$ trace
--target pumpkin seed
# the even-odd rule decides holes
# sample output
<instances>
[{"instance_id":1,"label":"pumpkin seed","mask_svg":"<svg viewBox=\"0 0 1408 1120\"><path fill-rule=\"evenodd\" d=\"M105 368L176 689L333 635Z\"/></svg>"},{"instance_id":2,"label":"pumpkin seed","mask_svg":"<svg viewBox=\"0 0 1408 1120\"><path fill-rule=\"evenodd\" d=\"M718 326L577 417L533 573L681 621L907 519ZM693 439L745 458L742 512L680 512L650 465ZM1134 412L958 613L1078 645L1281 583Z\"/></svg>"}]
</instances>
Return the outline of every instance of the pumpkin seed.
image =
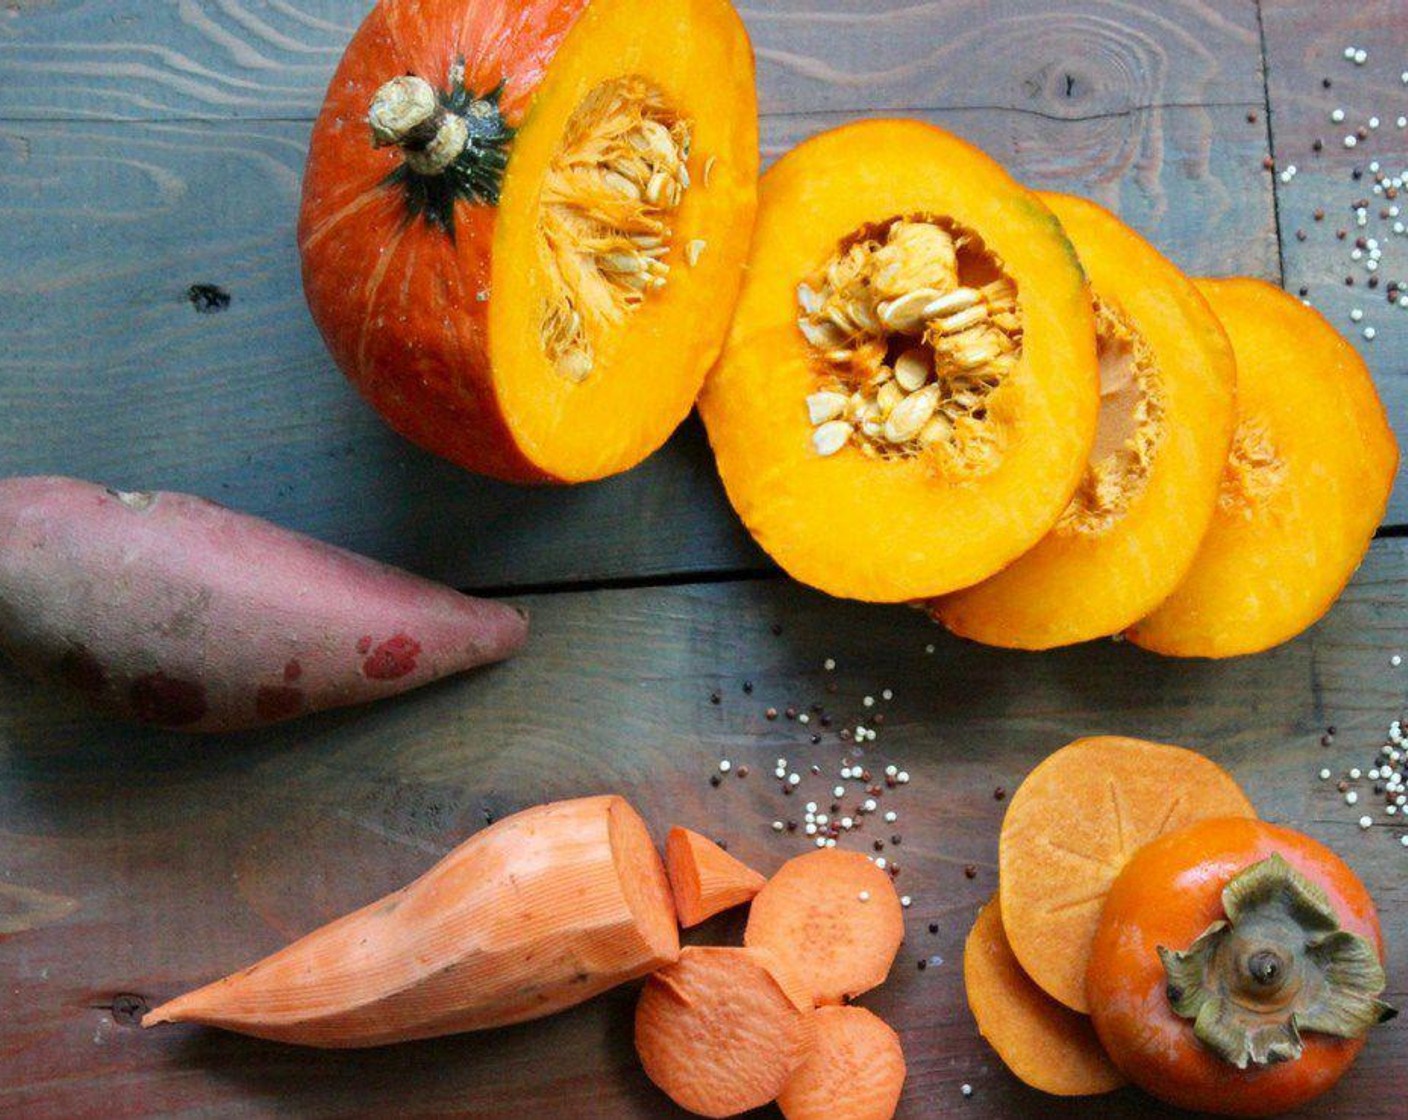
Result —
<instances>
[{"instance_id":1,"label":"pumpkin seed","mask_svg":"<svg viewBox=\"0 0 1408 1120\"><path fill-rule=\"evenodd\" d=\"M822 298L808 284L803 283L798 285L797 292L798 302L809 316L820 311L823 304Z\"/></svg>"},{"instance_id":2,"label":"pumpkin seed","mask_svg":"<svg viewBox=\"0 0 1408 1120\"><path fill-rule=\"evenodd\" d=\"M927 309L931 303L938 299L941 294L931 289L921 288L899 298L882 303L876 309L881 323L890 330L901 333L916 333L922 329L927 321Z\"/></svg>"},{"instance_id":3,"label":"pumpkin seed","mask_svg":"<svg viewBox=\"0 0 1408 1120\"><path fill-rule=\"evenodd\" d=\"M798 320L798 325L807 341L819 349L831 350L845 340L843 334L832 322L816 323L809 319L803 318Z\"/></svg>"},{"instance_id":4,"label":"pumpkin seed","mask_svg":"<svg viewBox=\"0 0 1408 1120\"><path fill-rule=\"evenodd\" d=\"M968 310L981 302L980 292L971 288L960 288L940 296L929 303L924 310L925 320L940 319Z\"/></svg>"},{"instance_id":5,"label":"pumpkin seed","mask_svg":"<svg viewBox=\"0 0 1408 1120\"><path fill-rule=\"evenodd\" d=\"M930 446L937 443L946 442L952 434L952 425L946 416L941 412L937 412L921 430L918 437L920 443L925 446Z\"/></svg>"},{"instance_id":6,"label":"pumpkin seed","mask_svg":"<svg viewBox=\"0 0 1408 1120\"><path fill-rule=\"evenodd\" d=\"M942 335L960 333L986 321L988 317L987 308L980 303L945 317L935 317L930 324L938 327Z\"/></svg>"},{"instance_id":7,"label":"pumpkin seed","mask_svg":"<svg viewBox=\"0 0 1408 1120\"><path fill-rule=\"evenodd\" d=\"M880 386L876 398L876 402L882 414L889 415L894 408L907 397L905 391L895 381L888 381Z\"/></svg>"},{"instance_id":8,"label":"pumpkin seed","mask_svg":"<svg viewBox=\"0 0 1408 1120\"><path fill-rule=\"evenodd\" d=\"M845 394L832 391L820 391L807 396L806 401L810 423L816 426L844 415L849 400Z\"/></svg>"},{"instance_id":9,"label":"pumpkin seed","mask_svg":"<svg viewBox=\"0 0 1408 1120\"><path fill-rule=\"evenodd\" d=\"M929 380L932 370L932 364L923 349L915 348L907 351L898 358L894 367L895 379L906 392L913 392L919 389Z\"/></svg>"},{"instance_id":10,"label":"pumpkin seed","mask_svg":"<svg viewBox=\"0 0 1408 1120\"><path fill-rule=\"evenodd\" d=\"M841 450L849 440L853 431L851 425L839 420L831 420L816 427L812 434L813 449L821 456L830 456Z\"/></svg>"},{"instance_id":11,"label":"pumpkin seed","mask_svg":"<svg viewBox=\"0 0 1408 1120\"><path fill-rule=\"evenodd\" d=\"M937 386L929 386L910 395L894 408L885 422L883 434L886 440L895 444L905 443L919 434L932 417L937 406L939 390Z\"/></svg>"},{"instance_id":12,"label":"pumpkin seed","mask_svg":"<svg viewBox=\"0 0 1408 1120\"><path fill-rule=\"evenodd\" d=\"M711 155L706 160L703 167L702 177L703 185L707 188L710 184L712 173L717 161L717 157Z\"/></svg>"},{"instance_id":13,"label":"pumpkin seed","mask_svg":"<svg viewBox=\"0 0 1408 1120\"><path fill-rule=\"evenodd\" d=\"M702 239L696 239L689 242L686 248L686 260L690 267L696 267L707 245L706 241Z\"/></svg>"},{"instance_id":14,"label":"pumpkin seed","mask_svg":"<svg viewBox=\"0 0 1408 1120\"><path fill-rule=\"evenodd\" d=\"M617 253L600 254L596 259L598 267L603 271L624 274L639 272L643 270L643 258L637 254Z\"/></svg>"},{"instance_id":15,"label":"pumpkin seed","mask_svg":"<svg viewBox=\"0 0 1408 1120\"><path fill-rule=\"evenodd\" d=\"M615 171L609 170L602 173L603 181L607 187L616 193L628 198L639 200L642 196L639 185L625 176Z\"/></svg>"}]
</instances>

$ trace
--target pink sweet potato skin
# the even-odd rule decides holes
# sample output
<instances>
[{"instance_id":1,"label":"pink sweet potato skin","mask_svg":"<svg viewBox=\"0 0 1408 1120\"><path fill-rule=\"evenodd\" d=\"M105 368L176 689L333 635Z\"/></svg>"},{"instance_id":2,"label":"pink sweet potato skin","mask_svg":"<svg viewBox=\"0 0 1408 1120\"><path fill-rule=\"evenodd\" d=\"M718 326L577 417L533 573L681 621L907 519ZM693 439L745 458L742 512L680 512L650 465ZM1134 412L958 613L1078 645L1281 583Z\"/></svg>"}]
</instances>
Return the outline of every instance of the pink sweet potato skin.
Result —
<instances>
[{"instance_id":1,"label":"pink sweet potato skin","mask_svg":"<svg viewBox=\"0 0 1408 1120\"><path fill-rule=\"evenodd\" d=\"M68 477L0 478L0 649L30 675L65 682L102 710L146 724L203 732L229 731L274 723L313 711L376 700L512 654L527 638L527 616L510 606L473 599L446 587L193 496L161 492L122 493Z\"/></svg>"}]
</instances>

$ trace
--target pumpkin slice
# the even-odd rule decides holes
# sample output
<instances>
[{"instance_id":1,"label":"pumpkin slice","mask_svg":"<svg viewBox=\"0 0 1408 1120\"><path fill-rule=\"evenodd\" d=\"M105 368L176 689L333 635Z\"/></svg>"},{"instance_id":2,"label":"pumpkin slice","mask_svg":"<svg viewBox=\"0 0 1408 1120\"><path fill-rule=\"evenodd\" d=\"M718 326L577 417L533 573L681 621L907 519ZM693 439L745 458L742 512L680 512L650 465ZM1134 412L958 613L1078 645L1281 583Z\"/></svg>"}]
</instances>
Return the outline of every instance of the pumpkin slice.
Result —
<instances>
[{"instance_id":1,"label":"pumpkin slice","mask_svg":"<svg viewBox=\"0 0 1408 1120\"><path fill-rule=\"evenodd\" d=\"M1223 478L1217 511L1188 576L1164 604L1128 632L1130 640L1152 651L1175 656L1225 657L1262 651L1292 638L1318 620L1338 597L1361 561L1386 510L1398 463L1398 446L1368 371L1358 354L1319 313L1278 288L1253 279L1197 280L1231 339L1238 366L1239 421Z\"/></svg>"},{"instance_id":2,"label":"pumpkin slice","mask_svg":"<svg viewBox=\"0 0 1408 1120\"><path fill-rule=\"evenodd\" d=\"M726 0L531 0L510 4L475 0L381 0L356 33L332 81L312 138L298 233L309 307L339 367L393 427L419 444L468 468L510 480L574 482L626 470L661 445L687 413L721 345L740 279L756 205L757 133L752 53L744 29Z\"/></svg>"},{"instance_id":3,"label":"pumpkin slice","mask_svg":"<svg viewBox=\"0 0 1408 1120\"><path fill-rule=\"evenodd\" d=\"M1049 210L981 151L920 121L862 121L813 138L783 157L761 181L759 220L744 287L723 356L710 375L699 404L729 498L756 539L793 577L833 594L871 601L902 601L940 594L981 581L1027 550L1053 526L1078 485L1094 440L1099 399L1091 299L1074 251Z\"/></svg>"},{"instance_id":4,"label":"pumpkin slice","mask_svg":"<svg viewBox=\"0 0 1408 1120\"><path fill-rule=\"evenodd\" d=\"M1025 649L1043 649L1117 634L1148 614L1174 591L1190 568L1213 514L1235 423L1235 366L1231 346L1216 316L1189 279L1120 219L1093 203L1069 196L1042 194L1077 249L1094 291L1102 397L1095 445L1079 489L1054 528L1039 544L991 579L931 604L932 615L958 634L990 644Z\"/></svg>"}]
</instances>

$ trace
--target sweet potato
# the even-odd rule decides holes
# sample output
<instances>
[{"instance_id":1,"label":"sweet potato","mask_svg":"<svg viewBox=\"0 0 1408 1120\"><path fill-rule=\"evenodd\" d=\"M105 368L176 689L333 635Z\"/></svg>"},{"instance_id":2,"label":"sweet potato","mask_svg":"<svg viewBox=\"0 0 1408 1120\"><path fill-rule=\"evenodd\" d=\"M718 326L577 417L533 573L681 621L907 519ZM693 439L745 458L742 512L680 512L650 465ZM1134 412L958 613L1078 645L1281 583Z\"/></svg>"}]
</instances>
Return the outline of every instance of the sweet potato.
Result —
<instances>
[{"instance_id":1,"label":"sweet potato","mask_svg":"<svg viewBox=\"0 0 1408 1120\"><path fill-rule=\"evenodd\" d=\"M788 1081L777 1102L786 1120L891 1120L896 1111L906 1075L906 1065L900 1041L895 1032L875 1014L858 1006L825 1006L815 1011L817 1042L807 1059Z\"/></svg>"},{"instance_id":2,"label":"sweet potato","mask_svg":"<svg viewBox=\"0 0 1408 1120\"><path fill-rule=\"evenodd\" d=\"M1230 775L1204 756L1181 747L1116 736L1079 739L1047 757L1020 785L1005 814L999 841L999 888L1003 925L1012 950L1028 975L1051 996L1076 1011L1088 1012L1084 978L1102 903L1113 880L1136 850L1160 834L1208 817L1255 817L1255 810Z\"/></svg>"},{"instance_id":3,"label":"sweet potato","mask_svg":"<svg viewBox=\"0 0 1408 1120\"><path fill-rule=\"evenodd\" d=\"M30 477L0 480L0 646L23 671L69 684L99 708L140 722L192 731L226 731L277 722L303 713L378 699L512 654L526 638L526 616L509 606L472 599L445 587L198 498L172 493L125 493L69 478Z\"/></svg>"},{"instance_id":4,"label":"sweet potato","mask_svg":"<svg viewBox=\"0 0 1408 1120\"><path fill-rule=\"evenodd\" d=\"M193 1021L283 1042L333 1048L370 1046L510 1024L547 1015L671 963L679 956L678 929L662 863L638 814L619 796L600 796L541 805L506 818L465 841L414 883L300 939L245 970L163 1004L146 1015L142 1025Z\"/></svg>"},{"instance_id":5,"label":"sweet potato","mask_svg":"<svg viewBox=\"0 0 1408 1120\"><path fill-rule=\"evenodd\" d=\"M702 835L676 826L668 834L666 846L666 867L681 926L689 928L722 911L749 901L762 889L766 882L764 877Z\"/></svg>"},{"instance_id":6,"label":"sweet potato","mask_svg":"<svg viewBox=\"0 0 1408 1120\"><path fill-rule=\"evenodd\" d=\"M788 860L753 900L745 933L745 945L770 949L788 961L817 1004L838 1004L875 987L885 981L904 935L902 907L889 875L859 852L822 849Z\"/></svg>"},{"instance_id":7,"label":"sweet potato","mask_svg":"<svg viewBox=\"0 0 1408 1120\"><path fill-rule=\"evenodd\" d=\"M637 1003L634 1042L649 1079L683 1108L707 1117L730 1117L773 1101L816 1041L812 999L797 984L782 957L767 950L729 947L685 947L677 963L650 976Z\"/></svg>"},{"instance_id":8,"label":"sweet potato","mask_svg":"<svg viewBox=\"0 0 1408 1120\"><path fill-rule=\"evenodd\" d=\"M1092 1095L1113 1091L1126 1081L1108 1058L1089 1019L1051 998L1028 977L1014 956L1004 932L999 902L995 897L981 909L964 948L964 981L968 1002L979 1029L1011 1072L1025 1083L1046 1093L1067 1096Z\"/></svg>"}]
</instances>

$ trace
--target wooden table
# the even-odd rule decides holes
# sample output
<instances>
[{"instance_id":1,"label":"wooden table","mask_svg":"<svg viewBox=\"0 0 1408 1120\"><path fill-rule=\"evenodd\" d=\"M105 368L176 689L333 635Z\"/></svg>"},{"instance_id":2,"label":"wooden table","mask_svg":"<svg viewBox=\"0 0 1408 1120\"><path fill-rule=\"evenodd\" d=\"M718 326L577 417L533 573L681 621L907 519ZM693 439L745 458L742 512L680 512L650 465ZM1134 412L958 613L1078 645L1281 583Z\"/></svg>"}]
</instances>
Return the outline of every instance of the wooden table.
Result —
<instances>
[{"instance_id":1,"label":"wooden table","mask_svg":"<svg viewBox=\"0 0 1408 1120\"><path fill-rule=\"evenodd\" d=\"M696 423L630 475L574 490L521 490L466 476L393 437L333 371L300 299L292 230L306 137L330 71L368 0L3 0L0 4L0 474L64 472L122 485L190 490L451 582L528 603L537 625L530 649L514 662L367 710L311 718L268 732L205 741L110 726L6 673L0 691L0 1110L14 1117L267 1116L663 1117L677 1115L640 1073L630 1046L630 990L533 1026L362 1053L312 1053L197 1029L134 1030L142 1006L230 970L412 877L483 822L542 799L615 789L629 796L660 833L677 821L729 839L733 851L768 871L803 843L769 828L835 779L842 723L886 715L868 764L898 760L914 779L893 795L910 935L890 983L865 1001L901 1030L910 1066L902 1117L1171 1116L1131 1090L1095 1103L1061 1104L1020 1087L978 1037L963 1001L959 953L975 908L992 892L1000 800L1044 754L1081 733L1124 732L1186 743L1231 768L1264 814L1334 844L1374 890L1387 922L1392 1001L1408 1004L1408 852L1383 816L1368 833L1319 769L1365 768L1406 701L1408 638L1408 486L1399 484L1387 525L1340 605L1305 637L1267 655L1224 663L1177 663L1108 642L1037 657L981 649L947 637L913 612L828 601L780 578L728 510ZM1115 208L1192 273L1246 272L1301 287L1363 348L1402 438L1408 418L1408 320L1351 260L1355 166L1408 164L1405 1L1040 1L749 0L745 13L759 53L765 156L859 113L922 116L976 141L1035 185L1087 194ZM1304 1116L1402 1117L1408 1027L1382 1028L1343 1087ZM1408 241L1390 238L1375 211L1366 232L1385 241L1382 279L1408 278ZM816 746L810 728L763 710L818 702L837 716ZM778 755L806 775L800 797L784 798L770 775ZM229 306L204 314L187 296L192 284L218 285ZM1373 112L1382 124L1351 152L1341 137ZM753 772L710 786L720 756ZM739 921L726 917L703 935L737 936ZM1369 49L1363 67L1341 57L1349 45Z\"/></svg>"}]
</instances>

